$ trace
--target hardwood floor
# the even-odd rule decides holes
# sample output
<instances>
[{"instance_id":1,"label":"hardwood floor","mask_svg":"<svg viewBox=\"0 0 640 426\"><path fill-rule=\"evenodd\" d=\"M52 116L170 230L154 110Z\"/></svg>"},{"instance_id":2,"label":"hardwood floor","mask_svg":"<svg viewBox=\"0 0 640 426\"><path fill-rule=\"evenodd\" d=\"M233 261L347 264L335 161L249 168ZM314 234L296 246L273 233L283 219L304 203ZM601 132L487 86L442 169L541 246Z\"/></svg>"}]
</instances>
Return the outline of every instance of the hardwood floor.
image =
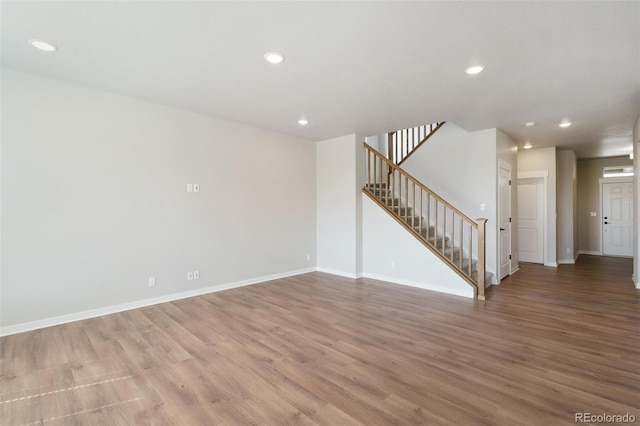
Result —
<instances>
[{"instance_id":1,"label":"hardwood floor","mask_svg":"<svg viewBox=\"0 0 640 426\"><path fill-rule=\"evenodd\" d=\"M631 284L631 259L580 256L577 264L550 268L527 264L489 292L486 303L367 279L351 280L318 272L1 338L0 422L4 425L214 425L276 424L341 425L441 424L554 425L575 424L575 413L622 415L629 412L640 423L640 292Z\"/></svg>"}]
</instances>

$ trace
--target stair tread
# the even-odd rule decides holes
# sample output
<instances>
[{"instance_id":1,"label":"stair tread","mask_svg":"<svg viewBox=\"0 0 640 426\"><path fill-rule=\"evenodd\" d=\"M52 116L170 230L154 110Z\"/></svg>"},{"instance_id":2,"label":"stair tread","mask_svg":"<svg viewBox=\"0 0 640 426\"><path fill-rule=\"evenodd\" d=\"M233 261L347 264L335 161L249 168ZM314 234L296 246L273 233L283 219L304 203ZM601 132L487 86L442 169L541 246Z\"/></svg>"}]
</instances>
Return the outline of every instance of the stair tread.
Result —
<instances>
[{"instance_id":1,"label":"stair tread","mask_svg":"<svg viewBox=\"0 0 640 426\"><path fill-rule=\"evenodd\" d=\"M366 184L366 187L369 192L374 194L379 200L386 204L393 213L411 227L415 233L419 235L424 239L449 262L462 271L465 275L469 276L468 271L471 264L471 279L477 283L477 259L466 257L459 247L451 246L450 236L444 236L440 233L436 233L436 228L428 222L426 218L412 215L413 207L404 205L400 198L393 196L392 190L387 188L385 183ZM491 272L485 272L485 280L487 283L491 282L493 275ZM461 261L460 259L461 254L463 256Z\"/></svg>"}]
</instances>

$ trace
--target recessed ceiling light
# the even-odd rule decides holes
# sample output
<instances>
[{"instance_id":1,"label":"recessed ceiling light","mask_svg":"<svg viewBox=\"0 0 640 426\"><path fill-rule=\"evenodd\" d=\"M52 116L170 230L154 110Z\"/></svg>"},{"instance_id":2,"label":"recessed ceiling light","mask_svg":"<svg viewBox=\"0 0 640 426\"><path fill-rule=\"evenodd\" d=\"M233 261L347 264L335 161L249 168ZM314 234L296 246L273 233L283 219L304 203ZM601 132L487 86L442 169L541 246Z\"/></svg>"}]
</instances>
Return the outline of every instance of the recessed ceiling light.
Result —
<instances>
[{"instance_id":1,"label":"recessed ceiling light","mask_svg":"<svg viewBox=\"0 0 640 426\"><path fill-rule=\"evenodd\" d=\"M480 64L476 65L470 66L465 69L465 73L469 74L470 75L475 75L481 73L485 68L485 66Z\"/></svg>"},{"instance_id":2,"label":"recessed ceiling light","mask_svg":"<svg viewBox=\"0 0 640 426\"><path fill-rule=\"evenodd\" d=\"M283 62L285 58L282 54L275 52L269 52L264 55L264 59L268 62L274 64L279 64Z\"/></svg>"},{"instance_id":3,"label":"recessed ceiling light","mask_svg":"<svg viewBox=\"0 0 640 426\"><path fill-rule=\"evenodd\" d=\"M54 45L41 40L33 39L28 40L28 42L34 47L42 51L49 52L53 52L58 50L58 48Z\"/></svg>"},{"instance_id":4,"label":"recessed ceiling light","mask_svg":"<svg viewBox=\"0 0 640 426\"><path fill-rule=\"evenodd\" d=\"M526 127L532 127L536 125L536 123L532 121L528 121L530 122L525 122L523 125Z\"/></svg>"},{"instance_id":5,"label":"recessed ceiling light","mask_svg":"<svg viewBox=\"0 0 640 426\"><path fill-rule=\"evenodd\" d=\"M306 126L309 123L308 120L304 119L300 119L299 121L298 119L298 124L302 126Z\"/></svg>"},{"instance_id":6,"label":"recessed ceiling light","mask_svg":"<svg viewBox=\"0 0 640 426\"><path fill-rule=\"evenodd\" d=\"M525 149L531 149L532 147L532 145L531 144L527 142L523 147Z\"/></svg>"},{"instance_id":7,"label":"recessed ceiling light","mask_svg":"<svg viewBox=\"0 0 640 426\"><path fill-rule=\"evenodd\" d=\"M559 126L564 128L568 127L572 125L572 123L568 121L564 121L560 123Z\"/></svg>"}]
</instances>

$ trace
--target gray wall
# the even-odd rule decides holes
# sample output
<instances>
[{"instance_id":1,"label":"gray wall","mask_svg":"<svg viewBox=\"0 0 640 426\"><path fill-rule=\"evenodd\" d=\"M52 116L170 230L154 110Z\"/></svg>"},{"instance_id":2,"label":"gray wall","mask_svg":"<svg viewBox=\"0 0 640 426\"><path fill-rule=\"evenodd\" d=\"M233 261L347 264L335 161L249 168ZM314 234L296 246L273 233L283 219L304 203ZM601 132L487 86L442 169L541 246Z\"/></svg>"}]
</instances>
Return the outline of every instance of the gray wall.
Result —
<instances>
[{"instance_id":1,"label":"gray wall","mask_svg":"<svg viewBox=\"0 0 640 426\"><path fill-rule=\"evenodd\" d=\"M362 201L361 192L364 185L364 138L355 134L317 142L317 267L322 271L355 278L362 275Z\"/></svg>"},{"instance_id":2,"label":"gray wall","mask_svg":"<svg viewBox=\"0 0 640 426\"><path fill-rule=\"evenodd\" d=\"M559 263L573 263L578 255L577 208L577 160L574 152L569 150L556 150L557 166L557 212L558 216L557 229L557 250Z\"/></svg>"},{"instance_id":3,"label":"gray wall","mask_svg":"<svg viewBox=\"0 0 640 426\"><path fill-rule=\"evenodd\" d=\"M5 69L2 73L2 159L1 324L6 327L55 318L73 319L79 313L113 306L126 307L175 295L308 270L315 266L316 177L315 142L237 124L173 108L59 82ZM200 193L186 193L187 183L199 183ZM200 280L186 281L186 273L199 269ZM157 286L148 287L149 276L156 276Z\"/></svg>"},{"instance_id":4,"label":"gray wall","mask_svg":"<svg viewBox=\"0 0 640 426\"><path fill-rule=\"evenodd\" d=\"M615 157L596 159L580 159L577 163L578 189L578 231L579 249L581 253L588 254L602 254L601 241L601 211L600 188L599 179L603 178L603 168L609 166L632 165L632 160L627 156L623 157ZM591 216L589 212L596 212L596 216Z\"/></svg>"}]
</instances>

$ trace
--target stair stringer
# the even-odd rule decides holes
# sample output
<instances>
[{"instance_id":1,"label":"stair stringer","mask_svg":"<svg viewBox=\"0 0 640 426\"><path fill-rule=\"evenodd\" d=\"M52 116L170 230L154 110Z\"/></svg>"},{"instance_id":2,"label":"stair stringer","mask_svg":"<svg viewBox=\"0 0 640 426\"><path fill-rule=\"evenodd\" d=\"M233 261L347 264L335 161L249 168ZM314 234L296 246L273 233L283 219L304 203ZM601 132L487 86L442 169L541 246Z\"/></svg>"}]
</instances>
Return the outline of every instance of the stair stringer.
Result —
<instances>
[{"instance_id":1,"label":"stair stringer","mask_svg":"<svg viewBox=\"0 0 640 426\"><path fill-rule=\"evenodd\" d=\"M495 128L474 132L468 132L452 122L448 122L440 129L402 165L402 169L419 181L424 183L432 190L444 198L458 209L474 217L484 217L488 219L486 233L486 271L492 273L492 280L487 282L487 286L497 283L498 260L497 193L497 153ZM486 211L478 210L481 203L486 205ZM476 249L474 248L473 258L477 257Z\"/></svg>"},{"instance_id":2,"label":"stair stringer","mask_svg":"<svg viewBox=\"0 0 640 426\"><path fill-rule=\"evenodd\" d=\"M469 253L468 246L460 247L457 239L451 238L452 236L449 230L443 230L442 226L438 226L436 231L439 236L444 235L451 245L452 244L457 249L462 251L463 257L472 259L476 262L478 255L477 250L477 246L473 246L473 252ZM393 192L393 196L401 200L401 205L406 206L413 211L415 216L426 216L419 206L414 206L411 199L406 199L403 194L399 194L394 187ZM423 219L425 225L434 227L437 225L432 221L427 221L427 219ZM490 285L490 281L487 285Z\"/></svg>"},{"instance_id":3,"label":"stair stringer","mask_svg":"<svg viewBox=\"0 0 640 426\"><path fill-rule=\"evenodd\" d=\"M378 205L364 191L361 196L363 197L363 276L386 281L470 298L474 298L474 288L464 279L430 250L425 250L425 246L411 233L407 231L396 219ZM391 262L395 262L395 268L391 268Z\"/></svg>"}]
</instances>

